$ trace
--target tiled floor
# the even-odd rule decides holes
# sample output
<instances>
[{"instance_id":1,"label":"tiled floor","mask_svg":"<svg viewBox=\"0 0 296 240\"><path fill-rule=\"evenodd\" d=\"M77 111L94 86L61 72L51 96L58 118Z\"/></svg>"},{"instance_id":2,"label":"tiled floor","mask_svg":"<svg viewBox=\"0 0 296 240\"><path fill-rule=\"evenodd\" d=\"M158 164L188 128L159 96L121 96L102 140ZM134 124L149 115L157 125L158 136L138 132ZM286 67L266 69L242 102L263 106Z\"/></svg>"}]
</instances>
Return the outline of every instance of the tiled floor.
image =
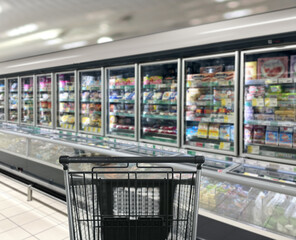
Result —
<instances>
[{"instance_id":1,"label":"tiled floor","mask_svg":"<svg viewBox=\"0 0 296 240\"><path fill-rule=\"evenodd\" d=\"M0 173L0 240L20 240L24 239L29 240L63 240L69 239L68 222L66 214L66 206L65 204L38 192L33 190L33 201L27 201L27 187L5 176Z\"/></svg>"}]
</instances>

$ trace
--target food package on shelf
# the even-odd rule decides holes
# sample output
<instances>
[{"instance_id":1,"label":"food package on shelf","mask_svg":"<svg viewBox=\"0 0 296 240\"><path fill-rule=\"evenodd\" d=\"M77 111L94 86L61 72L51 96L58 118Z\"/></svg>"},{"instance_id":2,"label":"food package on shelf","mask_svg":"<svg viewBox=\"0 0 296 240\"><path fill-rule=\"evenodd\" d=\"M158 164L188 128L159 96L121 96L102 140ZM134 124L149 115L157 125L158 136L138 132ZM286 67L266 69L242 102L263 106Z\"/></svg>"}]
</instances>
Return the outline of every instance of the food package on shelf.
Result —
<instances>
[{"instance_id":1,"label":"food package on shelf","mask_svg":"<svg viewBox=\"0 0 296 240\"><path fill-rule=\"evenodd\" d=\"M253 143L264 144L265 142L265 126L255 126L253 132Z\"/></svg>"},{"instance_id":2,"label":"food package on shelf","mask_svg":"<svg viewBox=\"0 0 296 240\"><path fill-rule=\"evenodd\" d=\"M290 75L294 82L296 82L296 55L292 55L291 57L290 64Z\"/></svg>"},{"instance_id":3,"label":"food package on shelf","mask_svg":"<svg viewBox=\"0 0 296 240\"><path fill-rule=\"evenodd\" d=\"M220 124L219 124L213 123L215 124L210 124L209 129L209 139L213 139L218 140L219 138L219 130Z\"/></svg>"},{"instance_id":4,"label":"food package on shelf","mask_svg":"<svg viewBox=\"0 0 296 240\"><path fill-rule=\"evenodd\" d=\"M231 139L230 134L231 136L231 125L221 125L219 131L220 135L219 133L219 139L223 141L230 141Z\"/></svg>"},{"instance_id":5,"label":"food package on shelf","mask_svg":"<svg viewBox=\"0 0 296 240\"><path fill-rule=\"evenodd\" d=\"M186 130L186 137L189 139L193 137L197 137L198 130L198 126L190 126L192 127L187 127Z\"/></svg>"},{"instance_id":6,"label":"food package on shelf","mask_svg":"<svg viewBox=\"0 0 296 240\"><path fill-rule=\"evenodd\" d=\"M279 136L278 127L268 126L266 128L266 132L265 143L266 145L270 145L277 146L278 144L278 140Z\"/></svg>"},{"instance_id":7,"label":"food package on shelf","mask_svg":"<svg viewBox=\"0 0 296 240\"><path fill-rule=\"evenodd\" d=\"M288 57L284 56L283 57L279 57L259 58L258 61L258 77L261 79L268 79L273 78L271 79L277 78L275 79L282 78L287 78L288 76Z\"/></svg>"},{"instance_id":8,"label":"food package on shelf","mask_svg":"<svg viewBox=\"0 0 296 240\"><path fill-rule=\"evenodd\" d=\"M257 78L257 61L252 61L250 62L246 62L245 65L245 81L256 80Z\"/></svg>"},{"instance_id":9,"label":"food package on shelf","mask_svg":"<svg viewBox=\"0 0 296 240\"><path fill-rule=\"evenodd\" d=\"M126 85L135 85L135 78L133 77L128 78L124 79L126 80Z\"/></svg>"},{"instance_id":10,"label":"food package on shelf","mask_svg":"<svg viewBox=\"0 0 296 240\"><path fill-rule=\"evenodd\" d=\"M186 101L189 103L193 103L194 104L199 98L202 93L201 89L199 88L191 88L187 90L187 97ZM188 103L187 105L189 105Z\"/></svg>"},{"instance_id":11,"label":"food package on shelf","mask_svg":"<svg viewBox=\"0 0 296 240\"><path fill-rule=\"evenodd\" d=\"M198 128L197 137L200 138L208 138L208 132L209 124L207 123L199 123Z\"/></svg>"},{"instance_id":12,"label":"food package on shelf","mask_svg":"<svg viewBox=\"0 0 296 240\"><path fill-rule=\"evenodd\" d=\"M280 127L279 140L279 146L288 147L292 147L293 141L293 128L289 127Z\"/></svg>"}]
</instances>

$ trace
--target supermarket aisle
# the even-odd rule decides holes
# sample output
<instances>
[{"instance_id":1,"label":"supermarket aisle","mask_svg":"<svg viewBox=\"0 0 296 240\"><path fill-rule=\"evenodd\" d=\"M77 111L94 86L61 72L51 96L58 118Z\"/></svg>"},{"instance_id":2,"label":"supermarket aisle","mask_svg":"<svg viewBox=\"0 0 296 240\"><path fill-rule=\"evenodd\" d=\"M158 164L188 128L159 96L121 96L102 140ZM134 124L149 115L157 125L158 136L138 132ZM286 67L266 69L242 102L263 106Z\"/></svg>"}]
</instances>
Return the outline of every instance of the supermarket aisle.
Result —
<instances>
[{"instance_id":1,"label":"supermarket aisle","mask_svg":"<svg viewBox=\"0 0 296 240\"><path fill-rule=\"evenodd\" d=\"M63 240L69 239L67 218L66 214L66 205L58 201L36 191L33 191L33 201L27 201L27 187L5 176L0 173L0 240L20 240L24 239L29 240Z\"/></svg>"}]
</instances>

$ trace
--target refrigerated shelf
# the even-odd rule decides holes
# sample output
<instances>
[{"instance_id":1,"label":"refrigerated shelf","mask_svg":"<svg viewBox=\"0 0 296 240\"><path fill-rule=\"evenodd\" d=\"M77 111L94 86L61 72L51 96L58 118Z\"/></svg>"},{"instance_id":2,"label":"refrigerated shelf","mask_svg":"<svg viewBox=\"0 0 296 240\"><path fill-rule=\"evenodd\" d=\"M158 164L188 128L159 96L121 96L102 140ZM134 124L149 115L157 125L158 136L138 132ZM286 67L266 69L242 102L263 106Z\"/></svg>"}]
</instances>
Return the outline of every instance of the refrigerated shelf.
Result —
<instances>
[{"instance_id":1,"label":"refrigerated shelf","mask_svg":"<svg viewBox=\"0 0 296 240\"><path fill-rule=\"evenodd\" d=\"M136 139L136 132L137 120L136 116L137 112L137 96L136 65L130 65L128 66L121 66L109 68L106 69L107 83L107 114L106 118L107 126L107 136L114 137Z\"/></svg>"},{"instance_id":2,"label":"refrigerated shelf","mask_svg":"<svg viewBox=\"0 0 296 240\"><path fill-rule=\"evenodd\" d=\"M5 91L6 87L6 83L5 79L0 79L0 121L5 121L6 119L6 112L5 108L6 102L6 95Z\"/></svg>"},{"instance_id":3,"label":"refrigerated shelf","mask_svg":"<svg viewBox=\"0 0 296 240\"><path fill-rule=\"evenodd\" d=\"M178 119L180 115L179 108L180 101L179 96L180 92L179 87L180 81L179 77L180 71L180 61L166 61L168 62L149 63L140 65L140 108L140 140L147 142L154 141L168 145L178 145L180 140L177 133L179 132L180 128ZM173 133L166 132L166 129L170 129Z\"/></svg>"},{"instance_id":4,"label":"refrigerated shelf","mask_svg":"<svg viewBox=\"0 0 296 240\"><path fill-rule=\"evenodd\" d=\"M19 87L19 79L17 78L9 78L7 79L8 87L8 116L7 120L10 122L14 122L17 123L19 119L18 115L19 101L18 91Z\"/></svg>"}]
</instances>

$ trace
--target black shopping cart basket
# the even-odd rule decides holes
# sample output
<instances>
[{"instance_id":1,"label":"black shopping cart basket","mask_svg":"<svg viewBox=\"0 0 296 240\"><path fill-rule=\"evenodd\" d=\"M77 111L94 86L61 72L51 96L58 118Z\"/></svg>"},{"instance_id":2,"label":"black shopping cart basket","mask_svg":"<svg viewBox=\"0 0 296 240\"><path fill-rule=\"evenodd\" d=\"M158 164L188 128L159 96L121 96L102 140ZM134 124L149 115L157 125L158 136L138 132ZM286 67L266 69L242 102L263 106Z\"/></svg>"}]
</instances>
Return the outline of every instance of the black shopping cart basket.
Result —
<instances>
[{"instance_id":1,"label":"black shopping cart basket","mask_svg":"<svg viewBox=\"0 0 296 240\"><path fill-rule=\"evenodd\" d=\"M200 156L190 157L72 157L62 156L59 161L64 167L65 181L69 224L71 240L192 240L196 240L197 232L198 204L200 175L201 166L205 158ZM188 163L195 164L196 169L189 171L177 171L172 167L164 166L172 163ZM73 163L95 164L89 171L71 171L68 166Z\"/></svg>"}]
</instances>

